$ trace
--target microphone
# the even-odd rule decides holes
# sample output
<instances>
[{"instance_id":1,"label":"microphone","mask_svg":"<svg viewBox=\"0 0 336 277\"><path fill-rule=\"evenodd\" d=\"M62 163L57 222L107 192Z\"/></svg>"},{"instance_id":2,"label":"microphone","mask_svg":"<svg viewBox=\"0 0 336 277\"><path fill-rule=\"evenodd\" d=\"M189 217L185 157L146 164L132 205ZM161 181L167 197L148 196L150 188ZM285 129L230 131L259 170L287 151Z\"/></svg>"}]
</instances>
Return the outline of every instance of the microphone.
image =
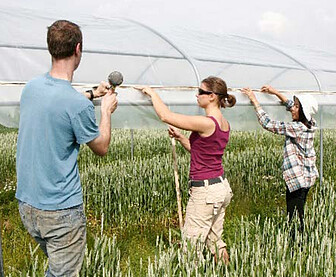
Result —
<instances>
[{"instance_id":1,"label":"microphone","mask_svg":"<svg viewBox=\"0 0 336 277\"><path fill-rule=\"evenodd\" d=\"M118 86L123 82L123 75L118 71L114 71L110 73L108 77L108 81L110 85L107 89L111 89L111 88L115 89ZM94 85L93 90L88 90L86 92L90 93L90 98L88 98L92 101L94 97L93 91L99 87ZM116 91L115 93L117 94Z\"/></svg>"},{"instance_id":2,"label":"microphone","mask_svg":"<svg viewBox=\"0 0 336 277\"><path fill-rule=\"evenodd\" d=\"M113 72L109 74L108 79L108 81L111 87L109 88L115 88L115 87L120 85L123 81L123 76L120 72L116 71L113 71Z\"/></svg>"}]
</instances>

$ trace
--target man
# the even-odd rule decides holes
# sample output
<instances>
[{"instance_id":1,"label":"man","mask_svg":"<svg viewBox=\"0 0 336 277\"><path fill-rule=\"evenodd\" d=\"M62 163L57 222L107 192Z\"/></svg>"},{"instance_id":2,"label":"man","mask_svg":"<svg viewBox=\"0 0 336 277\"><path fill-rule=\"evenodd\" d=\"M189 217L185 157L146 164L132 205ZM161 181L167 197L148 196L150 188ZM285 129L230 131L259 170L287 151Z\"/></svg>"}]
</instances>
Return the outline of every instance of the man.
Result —
<instances>
[{"instance_id":1,"label":"man","mask_svg":"<svg viewBox=\"0 0 336 277\"><path fill-rule=\"evenodd\" d=\"M81 60L82 48L82 34L79 26L69 21L61 20L53 23L48 29L47 41L52 60L52 68L49 72L28 82L22 93L20 105L20 121L17 148L17 188L16 197L19 201L19 209L22 221L28 231L37 242L49 259L49 267L45 276L77 276L82 266L86 241L86 220L83 208L83 199L77 163L77 158L80 145L86 143L93 152L102 156L107 153L111 134L111 115L117 107L116 95L112 90L108 90L107 82L102 82L92 94L88 93L85 97L71 86L73 75ZM101 121L98 129L95 117L94 106L88 98L103 96L101 107Z\"/></svg>"}]
</instances>

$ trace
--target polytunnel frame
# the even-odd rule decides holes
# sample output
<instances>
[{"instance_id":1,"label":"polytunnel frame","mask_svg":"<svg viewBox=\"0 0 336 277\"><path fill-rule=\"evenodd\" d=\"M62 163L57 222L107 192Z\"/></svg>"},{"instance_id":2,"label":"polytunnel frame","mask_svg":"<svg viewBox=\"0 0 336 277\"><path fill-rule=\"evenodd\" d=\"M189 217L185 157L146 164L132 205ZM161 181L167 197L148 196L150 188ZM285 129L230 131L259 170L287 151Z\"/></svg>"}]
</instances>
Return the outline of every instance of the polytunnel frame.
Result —
<instances>
[{"instance_id":1,"label":"polytunnel frame","mask_svg":"<svg viewBox=\"0 0 336 277\"><path fill-rule=\"evenodd\" d=\"M128 18L120 17L105 18L103 17L96 17L102 19L113 19L122 20L139 26L149 31L162 39L175 49L179 53L182 55L182 56L191 66L195 75L197 86L201 85L200 84L200 78L198 70L192 58L165 36L159 32L143 23ZM21 47L8 44L0 44L0 47L15 48L23 49L40 50L46 50L46 47L32 46L27 46ZM99 51L86 50L82 51L87 53L112 54L114 53L110 51ZM131 155L133 159L134 145L134 132L131 128ZM172 57L160 55L156 55L157 58L172 58ZM134 54L128 53L127 56L139 56L139 54ZM17 104L13 101L14 102L7 102L5 106L14 104ZM148 70L148 66L140 75L141 76ZM119 54L121 53L116 53ZM1 102L0 105L1 107Z\"/></svg>"},{"instance_id":2,"label":"polytunnel frame","mask_svg":"<svg viewBox=\"0 0 336 277\"><path fill-rule=\"evenodd\" d=\"M191 57L187 54L174 43L169 39L161 33L154 29L142 23L135 20L122 17L111 17L113 18L96 17L102 19L113 19L122 20L139 26L149 31L162 39L175 49L176 51L180 53L185 60L190 64L194 72L196 79L198 87L200 83L200 78L198 69L193 60L204 61L204 59L200 59ZM314 78L318 87L319 92L322 93L321 83L318 77L313 70L297 59L291 55L280 49L270 44L260 40L254 39L248 37L236 35L230 35L233 37L250 41L260 44L267 47L272 50L281 54L290 59L300 66L303 69L310 73ZM322 125L323 121L322 116L322 112L323 106L321 106L320 119L320 185L322 184L323 176L323 132ZM30 46L26 46L22 47L10 45L0 45L1 47L18 48L37 50L46 50L46 47ZM131 142L132 146L131 151L131 156L133 157L134 148L133 129L131 129ZM114 53L109 51L97 51L87 50L83 52L92 53ZM283 71L279 73L271 79L272 81L276 79L284 73L288 69L284 69ZM173 58L173 57L161 55L157 55L156 58L164 57L169 58ZM139 56L139 54L133 54L129 53L126 55L133 56ZM148 66L147 68L139 75L143 75L148 70ZM232 65L234 62L226 62ZM7 105L12 103L6 103ZM245 63L239 63L242 64L247 64Z\"/></svg>"},{"instance_id":3,"label":"polytunnel frame","mask_svg":"<svg viewBox=\"0 0 336 277\"><path fill-rule=\"evenodd\" d=\"M279 53L290 59L296 63L301 67L310 73L314 78L318 87L319 92L322 94L321 83L318 77L314 72L314 71L307 66L303 63L291 55L280 49L268 43L259 40L237 35L231 35L234 37L246 40L255 42L267 47L274 51ZM196 76L198 86L200 83L199 71L193 61L193 59L197 60L197 58L191 58L182 50L178 47L165 36L159 32L152 28L144 24L137 21L125 18L118 18L132 23L140 26L152 32L161 38L169 44L176 50L189 62L193 69ZM323 106L321 106L320 119L320 185L322 185L323 177L323 140L322 117L322 112ZM133 129L131 129L131 155L133 159L134 147L134 136ZM141 75L142 75L146 72L148 68L146 68ZM279 75L277 77L273 77L275 80ZM280 73L283 74L284 71Z\"/></svg>"},{"instance_id":4,"label":"polytunnel frame","mask_svg":"<svg viewBox=\"0 0 336 277\"><path fill-rule=\"evenodd\" d=\"M148 30L156 35L165 41L181 54L188 62L192 67L196 78L197 84L198 86L200 83L200 79L199 72L195 64L194 63L192 58L188 55L181 49L175 44L165 36L159 32L143 23L131 19L120 17L121 18L115 17L116 19L120 19L133 23L142 27ZM147 70L147 67L146 69L139 75L143 75Z\"/></svg>"},{"instance_id":5,"label":"polytunnel frame","mask_svg":"<svg viewBox=\"0 0 336 277\"><path fill-rule=\"evenodd\" d=\"M181 54L183 58L187 60L187 61L191 66L194 72L198 87L200 84L200 78L198 70L192 58L187 55L183 50L178 47L170 40L165 36L159 32L143 23L137 21L132 19L121 17L114 17L111 19L117 19L126 21L135 24L144 28L153 33L162 39L175 49L175 50ZM134 154L134 130L132 129L130 130L131 134L131 157L133 160ZM150 67L146 67L146 69L139 75L141 76L145 74L145 73L149 68ZM128 55L132 56L132 53ZM160 56L156 57L159 58ZM98 17L101 18L103 17ZM139 76L138 79L140 78Z\"/></svg>"},{"instance_id":6,"label":"polytunnel frame","mask_svg":"<svg viewBox=\"0 0 336 277\"><path fill-rule=\"evenodd\" d=\"M119 17L114 17L114 19L118 19L126 21L140 26L148 30L156 35L165 41L170 45L182 55L192 67L197 81L198 87L200 83L200 78L198 70L193 60L200 60L196 58L192 58L188 55L165 36L154 29L144 24L137 21L125 18ZM319 79L312 69L311 69L301 62L292 56L280 49L268 43L258 40L247 37L236 35L231 35L234 37L251 41L258 43L271 49L285 56L293 61L307 71L312 74L317 84L320 93L322 93L321 84ZM323 177L323 145L322 112L323 106L321 106L320 119L320 185L322 185ZM2 253L1 238L1 224L0 227L0 277L4 276L3 265ZM45 50L45 47L36 47L32 46L20 47L14 47L11 45L0 45L0 46L4 47L15 48L20 48L38 50ZM133 129L131 129L131 144L132 142L131 155L133 159L134 146ZM286 71L286 68L282 72L272 78L273 81ZM147 68L140 74L142 75L146 72L148 68ZM86 52L93 52L91 51L83 51ZM133 56L137 56L134 53ZM95 51L95 53L100 51Z\"/></svg>"},{"instance_id":7,"label":"polytunnel frame","mask_svg":"<svg viewBox=\"0 0 336 277\"><path fill-rule=\"evenodd\" d=\"M156 35L165 41L171 46L178 52L182 55L182 56L191 66L194 72L196 78L197 86L199 86L200 82L200 78L198 70L192 59L182 50L178 47L171 41L165 36L152 28L144 24L137 21L125 18L119 17L114 17L114 19L118 19L126 21L140 26L148 30ZM0 227L0 277L4 276L2 252L1 239L1 225ZM134 146L134 131L135 130L131 129L131 156L133 160ZM38 47L30 46L32 47L27 46L29 47L21 47L25 49L30 48L36 50L44 50L47 48L43 47ZM0 45L1 46L9 47L10 48L14 46L9 45ZM140 73L142 75L146 72L148 68L146 68L144 72ZM136 56L133 54L128 54L131 56ZM83 51L86 52L92 52L90 51ZM21 48L16 46L15 48Z\"/></svg>"}]
</instances>

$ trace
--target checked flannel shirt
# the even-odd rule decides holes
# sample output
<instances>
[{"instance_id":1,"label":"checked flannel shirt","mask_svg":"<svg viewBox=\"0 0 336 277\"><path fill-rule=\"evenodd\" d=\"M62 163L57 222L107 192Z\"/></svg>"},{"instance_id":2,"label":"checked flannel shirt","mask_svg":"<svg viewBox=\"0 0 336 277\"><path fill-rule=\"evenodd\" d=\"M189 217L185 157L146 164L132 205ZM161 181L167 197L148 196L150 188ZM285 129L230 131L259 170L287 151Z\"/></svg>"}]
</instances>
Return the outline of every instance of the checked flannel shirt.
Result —
<instances>
[{"instance_id":1,"label":"checked flannel shirt","mask_svg":"<svg viewBox=\"0 0 336 277\"><path fill-rule=\"evenodd\" d=\"M316 123L312 118L313 125L310 130L304 124L298 121L289 122L285 122L272 120L266 112L259 106L256 110L259 123L261 124L263 128L276 134L283 135L286 137L284 147L284 151L283 155L284 159L283 164L283 177L290 192L296 191L301 188L310 188L314 183L319 174L315 164L316 156L313 143L314 141L314 134L316 130ZM286 107L288 111L293 107L294 103L292 100L288 100L287 102L283 103Z\"/></svg>"}]
</instances>

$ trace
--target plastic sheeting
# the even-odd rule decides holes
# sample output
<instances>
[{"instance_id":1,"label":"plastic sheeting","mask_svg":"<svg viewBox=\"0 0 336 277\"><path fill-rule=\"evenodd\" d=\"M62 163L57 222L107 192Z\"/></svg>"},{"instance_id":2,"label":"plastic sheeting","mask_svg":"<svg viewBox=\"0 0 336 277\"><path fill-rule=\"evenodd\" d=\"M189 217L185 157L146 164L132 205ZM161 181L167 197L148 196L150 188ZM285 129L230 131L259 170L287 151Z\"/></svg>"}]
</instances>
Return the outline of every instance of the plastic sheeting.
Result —
<instances>
[{"instance_id":1,"label":"plastic sheeting","mask_svg":"<svg viewBox=\"0 0 336 277\"><path fill-rule=\"evenodd\" d=\"M132 129L143 128L168 128L165 124L160 121L155 112L148 97L132 87L123 87L115 89L118 93L118 107L112 116L112 128L128 128ZM203 110L198 107L196 98L197 88L157 88L155 89L172 111L191 115L202 114ZM230 93L236 96L237 102L236 106L230 108L222 109L223 115L228 119L233 130L252 130L261 128L256 119L255 112L247 97L239 92L234 91ZM317 122L319 127L324 128L336 129L336 105L332 104L335 99L335 95L331 94L327 94L313 93L319 104L319 113L314 116ZM277 97L262 93L256 93L258 99L262 104L265 111L269 113L274 120L291 121L291 117L290 113L286 111L285 107L281 105ZM7 106L0 106L0 124L11 127L18 127L19 121L19 101L7 101ZM100 104L101 100L97 99L94 103L96 107L96 115L99 122L100 116ZM294 98L292 93L284 93L290 99ZM80 91L84 91L85 87L77 88ZM19 94L20 88L15 91ZM13 89L18 88L13 86Z\"/></svg>"},{"instance_id":2,"label":"plastic sheeting","mask_svg":"<svg viewBox=\"0 0 336 277\"><path fill-rule=\"evenodd\" d=\"M197 114L201 112L194 96L200 80L210 75L222 77L231 88L251 87L258 88L265 84L269 84L281 90L307 90L317 92L321 91L328 92L336 91L336 55L304 48L291 48L281 45L275 45L238 36L226 36L180 29L172 32L159 33L146 26L128 19L114 18L99 18L86 14L79 15L24 9L14 9L0 5L0 58L0 124L8 126L18 126L19 112L19 100L23 84L32 78L48 71L50 67L50 56L47 50L46 41L47 26L59 19L68 19L80 25L84 36L82 63L75 73L73 82L83 84L77 87L80 91L107 78L111 71L117 70L123 73L125 85L141 84L146 85L158 85L163 88L157 90L172 110L188 114ZM115 128L142 128L165 127L158 120L146 98L129 87L119 88L119 106L112 118L112 123ZM233 129L240 130L260 128L254 117L254 112L246 97L234 92L237 97L237 107L222 111L230 121ZM316 94L321 111L317 118L323 128L335 128L336 93ZM258 95L260 102L275 119L284 119L284 108L279 106L278 102L274 97L267 95ZM99 105L96 113L99 117Z\"/></svg>"},{"instance_id":3,"label":"plastic sheeting","mask_svg":"<svg viewBox=\"0 0 336 277\"><path fill-rule=\"evenodd\" d=\"M211 33L202 33L194 31L178 30L176 32L168 33L169 37L179 45L196 60L196 66L199 70L201 76L215 75L221 77L226 80L231 87L243 87L248 86L258 88L265 84L270 84L279 89L286 90L319 90L332 92L336 92L336 55L303 47L291 47L281 44L274 45L274 44L240 36L230 35L218 35Z\"/></svg>"},{"instance_id":4,"label":"plastic sheeting","mask_svg":"<svg viewBox=\"0 0 336 277\"><path fill-rule=\"evenodd\" d=\"M158 35L146 28L131 21L123 19L103 19L85 15L78 15L74 18L58 14L26 10L15 10L3 8L0 11L0 28L1 32L0 41L0 56L2 61L0 65L0 81L26 81L49 70L51 60L47 48L46 38L48 26L58 19L68 19L80 25L83 33L83 55L81 64L75 74L73 81L79 83L97 83L106 78L111 71L117 70L123 73L125 81L130 84L183 85L197 85L197 79L190 63L170 44Z\"/></svg>"}]
</instances>

